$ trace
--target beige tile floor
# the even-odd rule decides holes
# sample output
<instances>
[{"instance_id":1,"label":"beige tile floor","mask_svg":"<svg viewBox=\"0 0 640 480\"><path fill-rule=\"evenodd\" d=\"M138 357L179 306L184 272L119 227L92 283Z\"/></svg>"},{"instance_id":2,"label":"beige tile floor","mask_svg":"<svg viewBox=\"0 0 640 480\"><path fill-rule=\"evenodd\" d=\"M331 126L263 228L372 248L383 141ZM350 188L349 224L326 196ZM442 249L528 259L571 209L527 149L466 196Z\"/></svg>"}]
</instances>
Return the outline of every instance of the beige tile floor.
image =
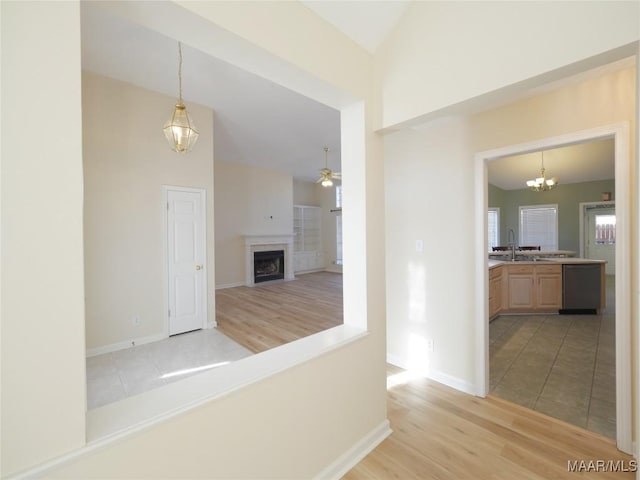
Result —
<instances>
[{"instance_id":1,"label":"beige tile floor","mask_svg":"<svg viewBox=\"0 0 640 480\"><path fill-rule=\"evenodd\" d=\"M490 323L490 388L491 394L612 438L616 435L615 388L615 320L613 290L613 277L607 277L607 311L598 315L500 316Z\"/></svg>"},{"instance_id":2,"label":"beige tile floor","mask_svg":"<svg viewBox=\"0 0 640 480\"><path fill-rule=\"evenodd\" d=\"M86 363L87 385L87 406L91 409L131 396L212 368L216 368L230 362L252 355L253 353L235 342L213 328L178 335L160 341L87 358Z\"/></svg>"}]
</instances>

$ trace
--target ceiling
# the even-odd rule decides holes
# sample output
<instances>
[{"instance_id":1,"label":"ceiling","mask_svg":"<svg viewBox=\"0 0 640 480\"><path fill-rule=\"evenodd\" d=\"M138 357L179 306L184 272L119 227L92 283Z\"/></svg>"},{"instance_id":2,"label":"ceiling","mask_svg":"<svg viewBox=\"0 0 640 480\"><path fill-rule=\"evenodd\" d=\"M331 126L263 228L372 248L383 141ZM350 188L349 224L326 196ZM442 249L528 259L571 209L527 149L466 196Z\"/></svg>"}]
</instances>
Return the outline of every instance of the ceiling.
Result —
<instances>
[{"instance_id":1,"label":"ceiling","mask_svg":"<svg viewBox=\"0 0 640 480\"><path fill-rule=\"evenodd\" d=\"M613 179L615 175L614 168L614 162L615 152L613 139L605 139L551 149L544 151L544 165L547 178L556 177L560 185L590 181ZM488 179L490 183L504 190L524 189L526 181L540 176L542 157L541 151L519 155L499 158L488 162Z\"/></svg>"},{"instance_id":2,"label":"ceiling","mask_svg":"<svg viewBox=\"0 0 640 480\"><path fill-rule=\"evenodd\" d=\"M324 146L330 147L328 167L340 171L340 112L183 44L183 87L185 103L198 103L212 108L215 114L214 145L216 159L253 165L281 171L301 180L315 181L324 165ZM173 39L108 13L95 2L81 2L82 28L82 55L83 69L173 97L177 97L177 42ZM373 52L399 21L411 1L329 1L303 0L305 5L369 51ZM558 177L562 184L613 178L613 141L602 141L545 151L545 163L548 175ZM503 189L523 188L525 180L537 177L540 170L540 154L528 154L489 161L489 178L491 183ZM167 117L173 105L167 104Z\"/></svg>"},{"instance_id":3,"label":"ceiling","mask_svg":"<svg viewBox=\"0 0 640 480\"><path fill-rule=\"evenodd\" d=\"M302 0L302 3L319 15L361 46L371 53L375 52L386 37L397 24L411 2L403 0L383 1L340 1Z\"/></svg>"},{"instance_id":4,"label":"ceiling","mask_svg":"<svg viewBox=\"0 0 640 480\"><path fill-rule=\"evenodd\" d=\"M328 167L340 171L340 112L255 75L187 46L183 44L183 95L187 109L191 101L214 109L214 150L216 159L253 165L281 171L303 180L316 181L325 162L324 146L330 147ZM175 40L108 13L92 2L81 2L82 38L82 65L85 70L122 81L176 98L178 90L178 48ZM167 119L174 104L167 103ZM193 118L197 127L199 119Z\"/></svg>"}]
</instances>

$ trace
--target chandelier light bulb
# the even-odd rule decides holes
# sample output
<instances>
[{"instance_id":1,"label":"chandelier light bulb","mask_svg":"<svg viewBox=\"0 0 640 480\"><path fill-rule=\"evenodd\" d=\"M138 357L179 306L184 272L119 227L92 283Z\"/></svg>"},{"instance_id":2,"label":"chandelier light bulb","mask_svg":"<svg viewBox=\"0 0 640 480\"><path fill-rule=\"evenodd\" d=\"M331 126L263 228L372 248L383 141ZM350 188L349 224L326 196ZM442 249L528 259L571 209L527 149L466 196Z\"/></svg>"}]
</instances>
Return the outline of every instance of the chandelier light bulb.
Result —
<instances>
[{"instance_id":1,"label":"chandelier light bulb","mask_svg":"<svg viewBox=\"0 0 640 480\"><path fill-rule=\"evenodd\" d=\"M556 178L546 179L545 175L544 160L544 152L541 152L542 159L541 164L541 176L536 178L533 180L527 180L526 183L527 187L534 191L547 191L552 189L556 187L559 181Z\"/></svg>"},{"instance_id":2,"label":"chandelier light bulb","mask_svg":"<svg viewBox=\"0 0 640 480\"><path fill-rule=\"evenodd\" d=\"M323 180L322 179L321 185L324 187L329 187L333 186L333 183L331 179L327 178Z\"/></svg>"}]
</instances>

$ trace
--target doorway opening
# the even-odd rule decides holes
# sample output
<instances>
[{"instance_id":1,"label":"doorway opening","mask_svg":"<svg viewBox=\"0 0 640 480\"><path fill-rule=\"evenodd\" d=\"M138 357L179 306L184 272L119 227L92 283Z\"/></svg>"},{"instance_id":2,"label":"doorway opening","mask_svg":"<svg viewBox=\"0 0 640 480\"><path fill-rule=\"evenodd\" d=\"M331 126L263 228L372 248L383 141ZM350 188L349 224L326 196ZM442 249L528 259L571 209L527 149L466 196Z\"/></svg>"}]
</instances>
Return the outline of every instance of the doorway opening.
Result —
<instances>
[{"instance_id":1,"label":"doorway opening","mask_svg":"<svg viewBox=\"0 0 640 480\"><path fill-rule=\"evenodd\" d=\"M527 153L600 139L613 138L615 149L615 178L628 178L630 174L629 145L628 125L625 123L588 130L480 153L476 155L476 223L478 238L478 246L476 253L477 303L483 307L478 317L477 342L477 375L478 395L486 396L490 390L489 347L490 343L488 305L488 239L487 220L488 198L488 163L506 156ZM616 440L619 449L628 453L632 452L631 435L631 375L630 312L630 234L629 230L630 214L629 188L626 182L616 182L615 187L615 198L617 199L615 232L616 236L615 262L616 267L612 289L615 294L615 318L612 324L615 334L611 334L611 340L615 339L615 368Z\"/></svg>"}]
</instances>

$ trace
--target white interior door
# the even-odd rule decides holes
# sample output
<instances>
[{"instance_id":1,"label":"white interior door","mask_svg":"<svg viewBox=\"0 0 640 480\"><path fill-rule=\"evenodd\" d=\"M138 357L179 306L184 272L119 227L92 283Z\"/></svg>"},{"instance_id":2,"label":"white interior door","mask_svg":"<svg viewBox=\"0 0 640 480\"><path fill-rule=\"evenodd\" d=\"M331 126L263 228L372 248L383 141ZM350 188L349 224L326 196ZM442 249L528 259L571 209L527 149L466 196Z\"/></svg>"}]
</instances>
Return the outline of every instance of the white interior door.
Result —
<instances>
[{"instance_id":1,"label":"white interior door","mask_svg":"<svg viewBox=\"0 0 640 480\"><path fill-rule=\"evenodd\" d=\"M207 319L205 288L206 283L205 268L206 263L205 238L205 196L204 191L169 189L167 193L167 239L169 319L169 336L203 328Z\"/></svg>"},{"instance_id":2,"label":"white interior door","mask_svg":"<svg viewBox=\"0 0 640 480\"><path fill-rule=\"evenodd\" d=\"M616 220L615 213L615 207L609 208L596 207L585 209L585 226L584 245L586 258L602 260L607 261L605 271L607 275L615 275L615 269Z\"/></svg>"}]
</instances>

